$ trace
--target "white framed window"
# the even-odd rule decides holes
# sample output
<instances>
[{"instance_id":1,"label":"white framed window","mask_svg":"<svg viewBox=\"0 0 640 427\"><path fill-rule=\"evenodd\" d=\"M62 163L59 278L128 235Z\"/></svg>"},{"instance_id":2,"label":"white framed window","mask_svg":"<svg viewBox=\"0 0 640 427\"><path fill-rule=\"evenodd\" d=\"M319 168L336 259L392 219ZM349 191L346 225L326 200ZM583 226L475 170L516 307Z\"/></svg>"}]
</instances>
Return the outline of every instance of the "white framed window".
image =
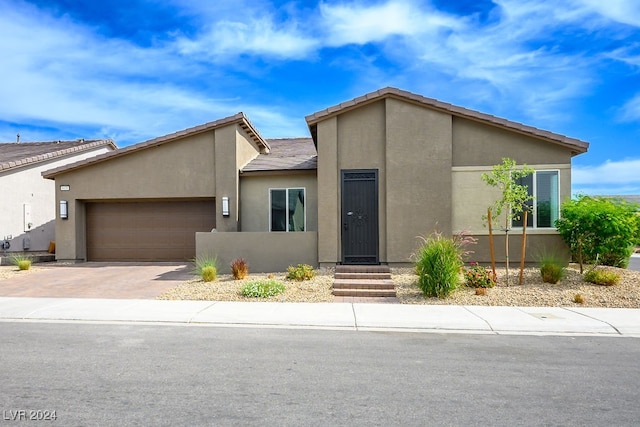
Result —
<instances>
[{"instance_id":1,"label":"white framed window","mask_svg":"<svg viewBox=\"0 0 640 427\"><path fill-rule=\"evenodd\" d=\"M287 232L306 231L305 188L274 188L269 190L270 207L269 230L273 232Z\"/></svg>"},{"instance_id":2,"label":"white framed window","mask_svg":"<svg viewBox=\"0 0 640 427\"><path fill-rule=\"evenodd\" d=\"M534 173L518 180L518 184L527 186L529 194L535 198L528 202L529 210L527 221L527 228L555 228L554 222L559 218L560 212L560 204L559 189L560 179L558 170L536 170ZM519 227L523 226L523 216L512 221L512 226Z\"/></svg>"}]
</instances>

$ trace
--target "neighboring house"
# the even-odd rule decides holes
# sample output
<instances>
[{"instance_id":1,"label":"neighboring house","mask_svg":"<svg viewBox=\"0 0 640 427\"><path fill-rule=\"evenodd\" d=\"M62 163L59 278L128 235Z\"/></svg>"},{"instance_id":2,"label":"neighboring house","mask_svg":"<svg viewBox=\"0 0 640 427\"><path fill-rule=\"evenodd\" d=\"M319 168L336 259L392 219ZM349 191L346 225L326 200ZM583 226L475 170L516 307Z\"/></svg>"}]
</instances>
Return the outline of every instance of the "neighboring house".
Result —
<instances>
[{"instance_id":1,"label":"neighboring house","mask_svg":"<svg viewBox=\"0 0 640 427\"><path fill-rule=\"evenodd\" d=\"M21 251L47 251L51 241L55 241L55 220L56 216L55 193L55 183L42 178L41 172L113 150L117 148L111 140L77 140L73 141L32 142L0 143L0 198L2 205L0 209L0 241L5 247L9 244L8 252Z\"/></svg>"},{"instance_id":2,"label":"neighboring house","mask_svg":"<svg viewBox=\"0 0 640 427\"><path fill-rule=\"evenodd\" d=\"M500 194L481 180L481 175L508 156L537 170L530 180L530 190L536 197L536 207L528 228L528 243L531 248L564 245L553 226L561 201L571 196L571 157L587 151L588 143L392 88L385 88L305 117L312 138L264 140L242 113L45 172L43 176L56 181L57 202L68 202L69 218L57 220L58 260L174 260L217 255L222 272L228 270L228 262L239 256L247 259L253 271L282 271L286 266L300 262L324 266L340 264L407 264L418 244L417 236L426 236L436 229L447 235L465 230L479 238L474 260L488 261L487 231L481 217Z\"/></svg>"}]
</instances>

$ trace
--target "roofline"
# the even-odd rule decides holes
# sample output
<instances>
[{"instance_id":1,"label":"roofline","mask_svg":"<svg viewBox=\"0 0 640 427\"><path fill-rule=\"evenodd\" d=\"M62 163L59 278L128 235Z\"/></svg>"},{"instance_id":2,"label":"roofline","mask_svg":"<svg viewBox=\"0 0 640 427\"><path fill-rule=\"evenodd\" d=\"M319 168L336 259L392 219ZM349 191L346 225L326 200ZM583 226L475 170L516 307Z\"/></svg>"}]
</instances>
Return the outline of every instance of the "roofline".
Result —
<instances>
[{"instance_id":1,"label":"roofline","mask_svg":"<svg viewBox=\"0 0 640 427\"><path fill-rule=\"evenodd\" d=\"M50 160L72 154L78 153L105 146L116 150L117 148L112 139L104 139L85 143L87 144L80 145L30 157L27 157L19 160L0 163L0 172L14 169ZM57 141L42 141L45 142L55 143ZM59 141L63 143L68 141ZM24 142L23 144L28 144L28 142Z\"/></svg>"},{"instance_id":2,"label":"roofline","mask_svg":"<svg viewBox=\"0 0 640 427\"><path fill-rule=\"evenodd\" d=\"M507 129L522 134L546 140L563 146L572 150L576 154L585 153L588 149L589 143L584 141L537 128L484 113L451 104L392 87L386 87L309 115L305 118L315 143L317 146L317 133L316 126L319 122L367 104L387 98L395 98L410 102L467 119L486 124Z\"/></svg>"},{"instance_id":3,"label":"roofline","mask_svg":"<svg viewBox=\"0 0 640 427\"><path fill-rule=\"evenodd\" d=\"M49 179L53 179L57 175L122 156L145 149L158 146L184 137L191 136L209 131L235 123L248 133L251 139L266 152L270 151L270 147L266 141L258 132L242 111L234 115L162 136L136 144L114 151L102 154L92 158L84 160L43 172L42 177Z\"/></svg>"}]
</instances>

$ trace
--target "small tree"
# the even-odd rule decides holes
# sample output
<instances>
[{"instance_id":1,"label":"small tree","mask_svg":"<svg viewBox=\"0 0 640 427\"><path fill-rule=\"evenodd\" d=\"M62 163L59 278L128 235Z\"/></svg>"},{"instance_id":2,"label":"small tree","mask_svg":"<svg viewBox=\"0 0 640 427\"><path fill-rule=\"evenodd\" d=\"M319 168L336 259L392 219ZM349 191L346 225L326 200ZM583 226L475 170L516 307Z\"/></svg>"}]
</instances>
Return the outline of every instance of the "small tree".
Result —
<instances>
[{"instance_id":1,"label":"small tree","mask_svg":"<svg viewBox=\"0 0 640 427\"><path fill-rule=\"evenodd\" d=\"M534 199L529 194L526 186L518 184L518 180L533 173L533 169L524 165L517 167L516 161L509 158L502 158L502 164L493 166L493 171L489 174L486 173L482 174L482 180L492 187L498 188L502 194L502 198L496 201L489 209L492 217L498 219L504 212L505 251L506 277L507 287L509 284L509 232L512 219L518 219L528 201Z\"/></svg>"},{"instance_id":2,"label":"small tree","mask_svg":"<svg viewBox=\"0 0 640 427\"><path fill-rule=\"evenodd\" d=\"M600 264L626 268L634 245L639 243L640 225L640 218L637 213L638 206L620 199L615 199L586 196L582 195L575 199L564 202L561 209L561 218L555 222L556 228L569 248L573 258L580 264L580 272L583 273L583 262L593 262L597 259Z\"/></svg>"}]
</instances>

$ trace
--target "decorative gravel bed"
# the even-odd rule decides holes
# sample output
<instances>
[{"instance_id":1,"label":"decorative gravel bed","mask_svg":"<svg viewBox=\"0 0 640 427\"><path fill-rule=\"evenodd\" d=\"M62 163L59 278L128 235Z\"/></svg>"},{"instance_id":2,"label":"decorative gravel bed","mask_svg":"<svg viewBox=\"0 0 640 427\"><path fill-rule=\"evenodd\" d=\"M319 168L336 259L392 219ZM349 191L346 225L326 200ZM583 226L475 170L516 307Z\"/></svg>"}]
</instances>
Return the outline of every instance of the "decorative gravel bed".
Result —
<instances>
[{"instance_id":1,"label":"decorative gravel bed","mask_svg":"<svg viewBox=\"0 0 640 427\"><path fill-rule=\"evenodd\" d=\"M410 268L391 270L400 304L430 304L512 306L616 307L640 308L640 272L608 267L598 267L617 271L621 276L620 284L613 286L601 286L588 283L583 281L577 266L572 264L569 268L567 276L557 285L542 283L538 268L526 268L524 276L524 286L517 285L519 270L513 267L510 271L510 287L505 286L504 269L498 269L498 285L488 290L487 295L483 296L475 295L475 289L462 287L445 299L425 298L417 286L417 277ZM282 294L264 299L243 297L239 291L244 284L250 281L269 278L267 274L251 274L243 280L235 280L229 275L220 275L216 281L207 283L198 278L186 282L162 294L158 299L171 300L259 301L290 302L330 302L334 300L331 293L333 280L333 269L320 269L312 280L300 282L286 280L284 273L275 273L272 277L285 283L286 291ZM26 271L18 271L15 266L0 266L0 280L19 274L28 274L39 269L37 265ZM578 304L573 301L575 294L580 294L584 300L584 304Z\"/></svg>"}]
</instances>

